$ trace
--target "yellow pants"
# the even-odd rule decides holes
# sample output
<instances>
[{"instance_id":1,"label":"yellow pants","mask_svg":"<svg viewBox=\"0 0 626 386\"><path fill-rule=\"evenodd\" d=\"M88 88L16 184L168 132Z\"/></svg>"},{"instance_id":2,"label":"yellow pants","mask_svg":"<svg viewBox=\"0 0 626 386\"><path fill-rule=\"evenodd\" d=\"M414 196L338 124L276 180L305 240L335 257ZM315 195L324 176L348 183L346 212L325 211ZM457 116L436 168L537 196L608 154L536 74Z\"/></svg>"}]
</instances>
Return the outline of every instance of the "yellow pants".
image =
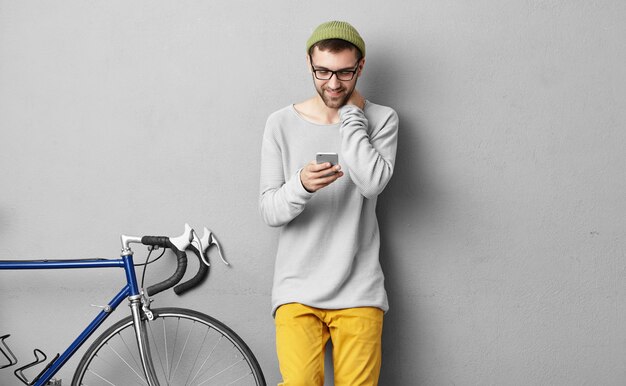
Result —
<instances>
[{"instance_id":1,"label":"yellow pants","mask_svg":"<svg viewBox=\"0 0 626 386\"><path fill-rule=\"evenodd\" d=\"M296 303L291 303L279 307L275 316L277 353L283 381L279 386L322 386L324 382L324 356L326 343L330 337L333 344L333 358L335 386L377 386L381 364L381 340L383 320L383 310L371 307L364 307L334 310L323 310Z\"/></svg>"}]
</instances>

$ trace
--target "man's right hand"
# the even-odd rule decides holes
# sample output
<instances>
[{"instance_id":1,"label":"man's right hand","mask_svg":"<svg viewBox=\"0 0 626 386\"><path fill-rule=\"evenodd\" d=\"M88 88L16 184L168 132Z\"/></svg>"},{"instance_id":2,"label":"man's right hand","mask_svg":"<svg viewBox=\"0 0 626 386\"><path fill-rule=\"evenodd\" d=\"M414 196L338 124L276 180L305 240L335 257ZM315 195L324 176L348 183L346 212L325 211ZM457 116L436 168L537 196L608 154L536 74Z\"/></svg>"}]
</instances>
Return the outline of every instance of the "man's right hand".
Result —
<instances>
[{"instance_id":1,"label":"man's right hand","mask_svg":"<svg viewBox=\"0 0 626 386\"><path fill-rule=\"evenodd\" d=\"M332 166L329 162L318 164L314 161L312 161L302 169L300 173L300 178L303 185L306 190L311 193L315 192L329 185L345 174L340 171L341 167L340 165Z\"/></svg>"}]
</instances>

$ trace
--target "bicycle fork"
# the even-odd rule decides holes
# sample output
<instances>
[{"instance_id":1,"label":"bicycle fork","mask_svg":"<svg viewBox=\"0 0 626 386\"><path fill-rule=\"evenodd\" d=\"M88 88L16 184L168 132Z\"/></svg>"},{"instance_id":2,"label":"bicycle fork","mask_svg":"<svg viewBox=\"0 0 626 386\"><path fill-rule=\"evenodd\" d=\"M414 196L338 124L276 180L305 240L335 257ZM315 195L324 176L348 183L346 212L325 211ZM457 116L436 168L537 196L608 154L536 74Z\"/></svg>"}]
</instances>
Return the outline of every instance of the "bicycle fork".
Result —
<instances>
[{"instance_id":1,"label":"bicycle fork","mask_svg":"<svg viewBox=\"0 0 626 386\"><path fill-rule=\"evenodd\" d=\"M142 295L136 295L129 297L132 316L134 324L135 335L136 337L143 371L149 386L159 386L159 382L154 368L150 350L146 325L147 323L142 316Z\"/></svg>"}]
</instances>

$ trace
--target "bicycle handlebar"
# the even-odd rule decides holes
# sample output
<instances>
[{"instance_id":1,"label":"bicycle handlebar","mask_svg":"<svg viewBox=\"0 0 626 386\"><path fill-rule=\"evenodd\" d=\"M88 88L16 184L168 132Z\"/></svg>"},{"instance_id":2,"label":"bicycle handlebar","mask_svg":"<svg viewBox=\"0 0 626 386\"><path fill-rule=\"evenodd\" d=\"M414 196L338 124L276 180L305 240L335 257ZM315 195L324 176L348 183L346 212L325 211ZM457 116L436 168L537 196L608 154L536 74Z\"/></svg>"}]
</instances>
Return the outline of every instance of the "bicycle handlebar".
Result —
<instances>
[{"instance_id":1,"label":"bicycle handlebar","mask_svg":"<svg viewBox=\"0 0 626 386\"><path fill-rule=\"evenodd\" d=\"M191 289L201 284L205 280L207 276L209 271L209 267L204 263L202 258L201 253L195 246L190 245L186 248L192 251L198 257L199 261L199 267L198 271L194 277L187 281L174 287L174 291L177 295L181 295Z\"/></svg>"},{"instance_id":2,"label":"bicycle handlebar","mask_svg":"<svg viewBox=\"0 0 626 386\"><path fill-rule=\"evenodd\" d=\"M185 282L174 287L174 291L177 295L181 295L191 289L201 284L206 278L209 272L210 266L208 254L208 250L213 246L216 246L218 254L221 260L226 266L231 265L225 259L222 253L221 247L216 237L209 229L205 227L203 236L197 241L200 246L200 249L196 248L194 245L190 244L185 248L194 252L199 261L199 267L198 271L194 277L186 282Z\"/></svg>"},{"instance_id":3,"label":"bicycle handlebar","mask_svg":"<svg viewBox=\"0 0 626 386\"><path fill-rule=\"evenodd\" d=\"M221 246L211 231L205 227L203 236L199 238L193 229L187 224L185 224L185 231L182 235L177 237L155 236L148 236L138 237L122 235L122 244L126 251L129 243L141 243L145 245L154 246L171 249L175 254L177 258L177 266L175 271L171 277L161 282L148 287L146 291L148 296L151 296L173 287L176 294L180 295L201 284L206 278L209 272L210 264L208 258L208 251L212 244L216 246L221 260L226 266L230 265L224 258L222 254ZM178 284L183 278L185 274L187 266L187 261L186 250L190 250L198 257L199 263L198 271L194 277L182 284ZM198 246L192 245L194 241Z\"/></svg>"},{"instance_id":4,"label":"bicycle handlebar","mask_svg":"<svg viewBox=\"0 0 626 386\"><path fill-rule=\"evenodd\" d=\"M179 283L182 279L186 271L187 263L187 257L184 250L180 250L171 242L169 237L161 236L145 236L141 238L141 243L145 245L156 246L170 249L176 254L177 260L177 266L173 275L169 278L161 282L148 287L146 291L148 296L151 296L168 289Z\"/></svg>"}]
</instances>

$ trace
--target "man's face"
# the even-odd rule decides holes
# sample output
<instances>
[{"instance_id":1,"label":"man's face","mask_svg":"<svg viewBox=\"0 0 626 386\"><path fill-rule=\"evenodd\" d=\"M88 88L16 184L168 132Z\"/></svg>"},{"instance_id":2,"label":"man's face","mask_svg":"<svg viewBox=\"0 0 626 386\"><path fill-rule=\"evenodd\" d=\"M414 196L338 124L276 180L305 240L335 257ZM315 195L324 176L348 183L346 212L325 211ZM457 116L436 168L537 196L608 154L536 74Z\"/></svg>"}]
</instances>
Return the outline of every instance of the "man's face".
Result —
<instances>
[{"instance_id":1,"label":"man's face","mask_svg":"<svg viewBox=\"0 0 626 386\"><path fill-rule=\"evenodd\" d=\"M322 51L315 47L309 60L309 65L317 70L344 71L350 71L357 70L357 72L351 80L339 80L337 74L333 74L331 78L327 80L320 80L313 76L315 88L325 104L330 108L336 109L346 104L353 92L356 86L357 80L361 73L364 63L364 58L357 62L357 54L356 50L343 50L338 52Z\"/></svg>"}]
</instances>

